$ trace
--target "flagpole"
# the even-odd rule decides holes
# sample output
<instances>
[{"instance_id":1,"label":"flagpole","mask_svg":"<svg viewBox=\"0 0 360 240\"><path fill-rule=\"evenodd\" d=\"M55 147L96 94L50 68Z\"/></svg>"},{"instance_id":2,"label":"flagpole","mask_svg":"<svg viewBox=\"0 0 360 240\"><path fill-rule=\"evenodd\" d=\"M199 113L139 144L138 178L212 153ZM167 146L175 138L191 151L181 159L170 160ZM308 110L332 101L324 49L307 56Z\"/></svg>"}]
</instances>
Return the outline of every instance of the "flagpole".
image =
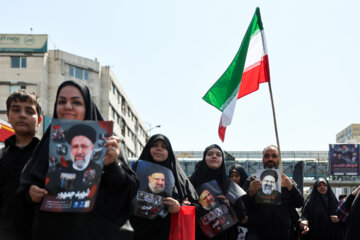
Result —
<instances>
[{"instance_id":1,"label":"flagpole","mask_svg":"<svg viewBox=\"0 0 360 240\"><path fill-rule=\"evenodd\" d=\"M271 84L270 82L272 81L268 81L270 95L272 107L273 116L274 124L275 131L277 144L279 157L279 163L281 171L282 173L283 171L281 156L280 144L279 139L277 127L276 117L274 104L272 92Z\"/></svg>"}]
</instances>

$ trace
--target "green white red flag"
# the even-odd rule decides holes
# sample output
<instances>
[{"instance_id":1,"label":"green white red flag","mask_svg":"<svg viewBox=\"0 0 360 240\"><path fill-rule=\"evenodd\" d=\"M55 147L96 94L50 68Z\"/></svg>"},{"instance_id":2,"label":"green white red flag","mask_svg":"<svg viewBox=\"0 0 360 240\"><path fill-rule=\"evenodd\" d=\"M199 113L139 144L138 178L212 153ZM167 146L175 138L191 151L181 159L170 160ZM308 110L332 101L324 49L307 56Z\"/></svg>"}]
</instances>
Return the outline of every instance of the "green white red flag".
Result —
<instances>
[{"instance_id":1,"label":"green white red flag","mask_svg":"<svg viewBox=\"0 0 360 240\"><path fill-rule=\"evenodd\" d=\"M255 13L243 39L240 47L233 61L216 83L210 88L203 98L207 102L222 111L219 127L219 136L222 141L224 141L226 127L230 125L231 123L237 99L238 99L259 89L259 83L269 82L270 78L268 56L266 43L263 26L260 14L260 9L257 7Z\"/></svg>"},{"instance_id":2,"label":"green white red flag","mask_svg":"<svg viewBox=\"0 0 360 240\"><path fill-rule=\"evenodd\" d=\"M4 143L7 138L15 134L14 131L14 130L10 124L5 121L1 119L0 120L0 142L2 142Z\"/></svg>"}]
</instances>

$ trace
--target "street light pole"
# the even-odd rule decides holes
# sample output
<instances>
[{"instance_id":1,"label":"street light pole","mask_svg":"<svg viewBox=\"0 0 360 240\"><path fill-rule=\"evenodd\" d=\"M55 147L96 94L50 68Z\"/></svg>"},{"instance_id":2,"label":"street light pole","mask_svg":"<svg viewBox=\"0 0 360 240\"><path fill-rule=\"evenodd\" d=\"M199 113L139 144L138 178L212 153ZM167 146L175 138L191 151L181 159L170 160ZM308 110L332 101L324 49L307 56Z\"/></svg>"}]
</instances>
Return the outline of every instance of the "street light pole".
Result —
<instances>
[{"instance_id":1,"label":"street light pole","mask_svg":"<svg viewBox=\"0 0 360 240\"><path fill-rule=\"evenodd\" d=\"M161 126L162 125L157 125L153 127L152 128L150 123L149 126L149 130L147 130L148 135L147 133L148 137L148 139L151 135L151 130L155 129L156 128L160 128Z\"/></svg>"}]
</instances>

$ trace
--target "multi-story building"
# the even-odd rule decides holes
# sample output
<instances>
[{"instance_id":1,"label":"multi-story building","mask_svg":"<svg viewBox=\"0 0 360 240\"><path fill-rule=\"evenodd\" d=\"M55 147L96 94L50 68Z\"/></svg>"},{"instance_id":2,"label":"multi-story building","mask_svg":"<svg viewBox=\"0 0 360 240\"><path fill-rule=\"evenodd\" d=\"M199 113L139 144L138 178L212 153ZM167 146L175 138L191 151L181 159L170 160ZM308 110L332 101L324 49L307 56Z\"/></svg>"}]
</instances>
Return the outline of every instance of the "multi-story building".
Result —
<instances>
[{"instance_id":1,"label":"multi-story building","mask_svg":"<svg viewBox=\"0 0 360 240\"><path fill-rule=\"evenodd\" d=\"M336 143L343 143L356 144L360 143L360 124L352 124L350 125L338 133L336 135Z\"/></svg>"},{"instance_id":2,"label":"multi-story building","mask_svg":"<svg viewBox=\"0 0 360 240\"><path fill-rule=\"evenodd\" d=\"M146 128L129 99L126 95L115 75L108 66L101 66L97 59L93 60L59 50L47 50L47 35L0 34L0 119L6 120L6 100L10 93L18 89L26 89L34 92L39 96L43 109L44 116L46 116L45 125L53 114L53 108L55 100L57 88L63 82L67 80L72 80L81 82L88 86L91 92L94 101L105 119L114 121L114 135L121 137L121 143L130 158L139 156L146 142L147 136ZM44 129L40 129L39 133L40 137Z\"/></svg>"}]
</instances>

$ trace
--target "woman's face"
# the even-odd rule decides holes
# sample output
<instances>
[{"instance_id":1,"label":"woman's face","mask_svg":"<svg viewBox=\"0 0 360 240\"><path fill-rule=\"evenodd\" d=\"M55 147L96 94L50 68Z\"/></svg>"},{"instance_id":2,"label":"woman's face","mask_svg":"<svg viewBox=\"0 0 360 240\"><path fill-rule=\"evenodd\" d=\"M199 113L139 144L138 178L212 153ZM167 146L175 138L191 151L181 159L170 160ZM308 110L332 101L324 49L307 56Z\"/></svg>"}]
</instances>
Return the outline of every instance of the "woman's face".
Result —
<instances>
[{"instance_id":1,"label":"woman's face","mask_svg":"<svg viewBox=\"0 0 360 240\"><path fill-rule=\"evenodd\" d=\"M168 151L167 146L165 142L161 140L156 140L158 141L155 141L150 149L150 153L155 162L161 162L165 161L168 157Z\"/></svg>"},{"instance_id":2,"label":"woman's face","mask_svg":"<svg viewBox=\"0 0 360 240\"><path fill-rule=\"evenodd\" d=\"M317 191L321 194L326 194L327 192L327 184L323 182L320 182L317 187Z\"/></svg>"},{"instance_id":3,"label":"woman's face","mask_svg":"<svg viewBox=\"0 0 360 240\"><path fill-rule=\"evenodd\" d=\"M211 169L217 169L221 166L222 162L222 152L217 148L211 148L206 154L205 159L207 166Z\"/></svg>"},{"instance_id":4,"label":"woman's face","mask_svg":"<svg viewBox=\"0 0 360 240\"><path fill-rule=\"evenodd\" d=\"M238 172L234 171L232 171L230 175L231 180L238 184L239 186L240 182L240 174Z\"/></svg>"},{"instance_id":5,"label":"woman's face","mask_svg":"<svg viewBox=\"0 0 360 240\"><path fill-rule=\"evenodd\" d=\"M74 86L69 85L64 87L60 90L57 100L57 105L56 109L57 117L60 119L83 120L85 119L86 110L85 105L84 99L80 91Z\"/></svg>"}]
</instances>

